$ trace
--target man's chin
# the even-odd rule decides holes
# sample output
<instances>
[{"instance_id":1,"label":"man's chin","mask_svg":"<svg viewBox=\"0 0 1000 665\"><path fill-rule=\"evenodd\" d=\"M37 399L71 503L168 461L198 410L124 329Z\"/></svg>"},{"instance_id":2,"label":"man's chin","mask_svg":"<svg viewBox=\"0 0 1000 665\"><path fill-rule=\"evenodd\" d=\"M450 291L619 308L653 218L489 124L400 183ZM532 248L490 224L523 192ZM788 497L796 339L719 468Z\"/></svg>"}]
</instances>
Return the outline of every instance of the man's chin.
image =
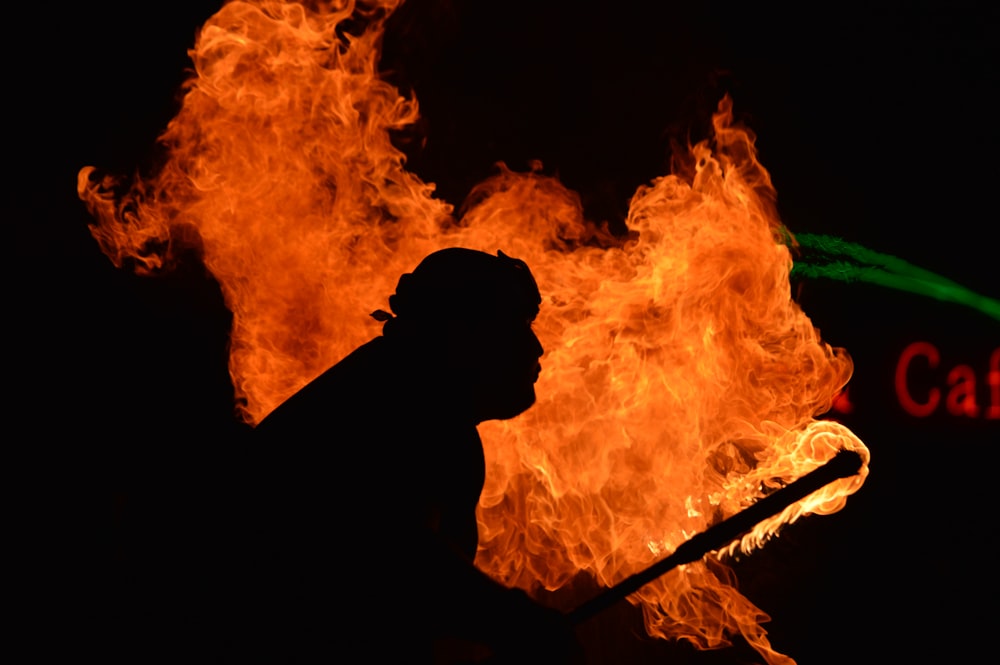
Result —
<instances>
[{"instance_id":1,"label":"man's chin","mask_svg":"<svg viewBox=\"0 0 1000 665\"><path fill-rule=\"evenodd\" d=\"M495 403L492 408L488 409L481 421L490 420L505 420L514 418L528 410L536 402L536 396L533 387L528 392L521 395L517 398Z\"/></svg>"}]
</instances>

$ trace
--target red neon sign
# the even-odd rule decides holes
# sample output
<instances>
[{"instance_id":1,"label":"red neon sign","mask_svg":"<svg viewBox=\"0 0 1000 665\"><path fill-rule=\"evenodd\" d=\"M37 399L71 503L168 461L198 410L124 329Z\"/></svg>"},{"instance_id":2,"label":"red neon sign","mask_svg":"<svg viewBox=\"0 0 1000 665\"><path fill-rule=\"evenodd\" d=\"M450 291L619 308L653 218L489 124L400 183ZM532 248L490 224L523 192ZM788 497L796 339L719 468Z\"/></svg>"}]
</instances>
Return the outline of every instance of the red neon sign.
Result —
<instances>
[{"instance_id":1,"label":"red neon sign","mask_svg":"<svg viewBox=\"0 0 1000 665\"><path fill-rule=\"evenodd\" d=\"M901 353L895 369L895 388L899 404L910 415L923 418L936 412L942 401L942 390L947 390L944 400L945 409L953 416L976 418L982 413L985 419L1000 419L1000 348L995 349L990 355L985 380L988 390L989 406L983 411L979 405L977 391L977 375L973 367L963 364L956 365L948 371L945 381L947 388L933 384L933 372L941 363L940 351L933 344L923 341L910 343Z\"/></svg>"}]
</instances>

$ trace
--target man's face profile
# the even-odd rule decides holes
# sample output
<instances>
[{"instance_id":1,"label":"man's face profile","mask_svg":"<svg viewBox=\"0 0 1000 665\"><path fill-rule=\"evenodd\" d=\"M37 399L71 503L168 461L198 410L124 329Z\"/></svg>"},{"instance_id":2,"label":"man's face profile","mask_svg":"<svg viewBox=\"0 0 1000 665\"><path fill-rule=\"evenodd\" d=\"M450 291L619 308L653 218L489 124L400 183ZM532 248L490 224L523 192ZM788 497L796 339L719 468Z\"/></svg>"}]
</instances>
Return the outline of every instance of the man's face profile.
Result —
<instances>
[{"instance_id":1,"label":"man's face profile","mask_svg":"<svg viewBox=\"0 0 1000 665\"><path fill-rule=\"evenodd\" d=\"M534 385L538 378L541 368L539 360L543 352L543 348L531 326L532 320L521 317L506 316L502 318L489 318L477 321L470 333L467 361L471 362L471 380L476 396L476 420L507 419L515 417L533 405L536 399Z\"/></svg>"},{"instance_id":2,"label":"man's face profile","mask_svg":"<svg viewBox=\"0 0 1000 665\"><path fill-rule=\"evenodd\" d=\"M440 360L442 375L435 378L440 384L451 383L448 391L456 403L464 404L475 421L512 418L529 408L535 401L534 383L538 379L543 348L531 327L541 300L537 286L526 264L499 252L495 255L463 248L449 248L430 254L412 272L401 277L395 294L388 299L393 315L377 311L386 322L383 334L411 347L416 355L430 354Z\"/></svg>"}]
</instances>

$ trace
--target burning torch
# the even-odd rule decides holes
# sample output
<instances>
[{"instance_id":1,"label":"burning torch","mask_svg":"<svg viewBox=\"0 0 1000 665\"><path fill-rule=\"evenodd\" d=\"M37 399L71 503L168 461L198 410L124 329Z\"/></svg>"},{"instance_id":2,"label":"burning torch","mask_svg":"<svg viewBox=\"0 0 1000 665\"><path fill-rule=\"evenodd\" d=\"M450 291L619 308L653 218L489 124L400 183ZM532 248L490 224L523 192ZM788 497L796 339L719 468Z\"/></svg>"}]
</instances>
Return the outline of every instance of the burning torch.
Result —
<instances>
[{"instance_id":1,"label":"burning torch","mask_svg":"<svg viewBox=\"0 0 1000 665\"><path fill-rule=\"evenodd\" d=\"M859 452L842 448L833 458L800 478L770 494L742 511L696 535L683 543L670 555L610 587L570 612L568 618L572 624L578 625L588 620L669 571L681 565L697 561L710 552L722 548L764 520L779 513L792 504L836 480L852 476L862 468L863 460Z\"/></svg>"}]
</instances>

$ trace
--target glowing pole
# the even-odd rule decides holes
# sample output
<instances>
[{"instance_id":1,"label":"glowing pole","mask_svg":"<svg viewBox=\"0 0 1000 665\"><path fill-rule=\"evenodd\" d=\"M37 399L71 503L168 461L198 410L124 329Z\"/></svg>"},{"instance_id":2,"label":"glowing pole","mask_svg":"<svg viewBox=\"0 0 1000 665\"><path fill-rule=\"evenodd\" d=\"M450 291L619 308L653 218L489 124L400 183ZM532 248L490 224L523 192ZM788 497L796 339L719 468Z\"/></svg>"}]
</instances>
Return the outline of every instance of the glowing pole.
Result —
<instances>
[{"instance_id":1,"label":"glowing pole","mask_svg":"<svg viewBox=\"0 0 1000 665\"><path fill-rule=\"evenodd\" d=\"M696 535L679 546L672 554L609 588L569 613L569 621L574 624L582 623L638 590L645 585L678 566L699 560L707 553L722 548L763 520L779 513L790 505L836 480L849 477L859 472L863 464L862 456L856 451L842 449L830 460L793 482L765 497L744 510Z\"/></svg>"}]
</instances>

